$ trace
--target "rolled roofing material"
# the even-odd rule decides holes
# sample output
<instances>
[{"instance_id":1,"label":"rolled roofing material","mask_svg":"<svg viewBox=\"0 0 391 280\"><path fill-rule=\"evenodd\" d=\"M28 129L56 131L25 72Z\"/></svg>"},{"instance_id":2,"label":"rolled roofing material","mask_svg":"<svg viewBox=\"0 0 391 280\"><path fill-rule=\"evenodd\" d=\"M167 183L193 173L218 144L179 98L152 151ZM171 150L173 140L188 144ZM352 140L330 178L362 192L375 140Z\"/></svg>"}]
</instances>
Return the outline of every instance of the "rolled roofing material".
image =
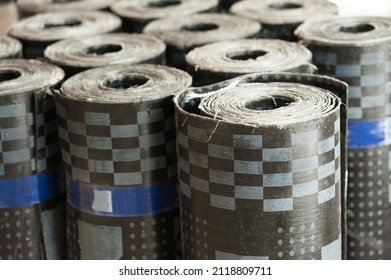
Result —
<instances>
[{"instance_id":1,"label":"rolled roofing material","mask_svg":"<svg viewBox=\"0 0 391 280\"><path fill-rule=\"evenodd\" d=\"M8 36L0 36L0 59L15 58L20 57L22 53L22 45L18 40Z\"/></svg>"}]
</instances>

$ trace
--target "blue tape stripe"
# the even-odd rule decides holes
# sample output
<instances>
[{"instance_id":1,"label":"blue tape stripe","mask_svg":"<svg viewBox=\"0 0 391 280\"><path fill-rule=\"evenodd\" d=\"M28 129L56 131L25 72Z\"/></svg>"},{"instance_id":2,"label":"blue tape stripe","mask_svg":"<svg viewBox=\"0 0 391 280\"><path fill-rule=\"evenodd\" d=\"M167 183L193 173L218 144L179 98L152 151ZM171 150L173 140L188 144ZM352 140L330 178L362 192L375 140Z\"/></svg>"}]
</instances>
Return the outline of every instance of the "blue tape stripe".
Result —
<instances>
[{"instance_id":1,"label":"blue tape stripe","mask_svg":"<svg viewBox=\"0 0 391 280\"><path fill-rule=\"evenodd\" d=\"M68 180L68 201L73 207L83 212L104 216L141 216L154 214L178 207L178 195L176 185L178 180L174 179L155 184L139 186L120 187L102 186L91 185L73 180Z\"/></svg>"},{"instance_id":2,"label":"blue tape stripe","mask_svg":"<svg viewBox=\"0 0 391 280\"><path fill-rule=\"evenodd\" d=\"M0 208L13 208L31 205L46 201L60 194L62 185L61 178L57 169L38 174L26 177L9 179L0 179Z\"/></svg>"},{"instance_id":3,"label":"blue tape stripe","mask_svg":"<svg viewBox=\"0 0 391 280\"><path fill-rule=\"evenodd\" d=\"M375 120L363 121L348 121L348 148L364 148L368 147L381 146L390 144L390 122L388 118L386 119Z\"/></svg>"}]
</instances>

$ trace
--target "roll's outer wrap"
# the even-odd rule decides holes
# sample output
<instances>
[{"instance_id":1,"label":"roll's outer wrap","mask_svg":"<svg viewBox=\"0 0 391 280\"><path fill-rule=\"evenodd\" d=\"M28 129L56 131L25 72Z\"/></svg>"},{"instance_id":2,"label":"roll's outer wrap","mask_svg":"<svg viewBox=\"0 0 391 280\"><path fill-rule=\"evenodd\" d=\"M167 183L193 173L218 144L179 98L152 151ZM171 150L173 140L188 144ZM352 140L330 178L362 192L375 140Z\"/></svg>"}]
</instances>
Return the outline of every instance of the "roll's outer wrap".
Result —
<instances>
[{"instance_id":1,"label":"roll's outer wrap","mask_svg":"<svg viewBox=\"0 0 391 280\"><path fill-rule=\"evenodd\" d=\"M178 171L180 196L181 224L184 258L193 259L340 259L342 249L341 240L344 233L341 229L341 193L346 181L345 127L342 120L346 115L340 106L342 102L332 92L346 99L347 84L326 77L298 74L282 74L250 74L207 87L191 88L175 97L177 126ZM209 111L213 106L215 96L222 98L216 111ZM268 111L252 110L261 107ZM294 98L291 92L297 92Z\"/></svg>"},{"instance_id":2,"label":"roll's outer wrap","mask_svg":"<svg viewBox=\"0 0 391 280\"><path fill-rule=\"evenodd\" d=\"M68 11L94 10L108 10L110 6L116 0L84 0L70 1L66 0L61 1L57 0L18 0L16 4L20 15L23 17L25 17L40 13L53 12L70 10Z\"/></svg>"},{"instance_id":3,"label":"roll's outer wrap","mask_svg":"<svg viewBox=\"0 0 391 280\"><path fill-rule=\"evenodd\" d=\"M146 25L151 22L158 19L169 18L175 16L185 16L198 13L207 12L217 12L218 0L165 0L161 1L149 0L131 0L133 1L121 0L123 1L118 1L111 6L111 11L120 16L123 22L123 29L127 32L141 32Z\"/></svg>"},{"instance_id":4,"label":"roll's outer wrap","mask_svg":"<svg viewBox=\"0 0 391 280\"><path fill-rule=\"evenodd\" d=\"M294 30L302 23L310 17L316 17L337 14L339 8L333 3L326 0L318 0L314 1L310 0L294 0L290 1L282 0L243 0L233 5L230 9L230 13L249 19L258 21L262 26L262 27L259 37L264 38L280 39L290 41L297 41L297 38L294 34Z\"/></svg>"},{"instance_id":5,"label":"roll's outer wrap","mask_svg":"<svg viewBox=\"0 0 391 280\"><path fill-rule=\"evenodd\" d=\"M0 259L32 259L36 260L45 259L65 259L65 196L59 144L57 138L56 118L54 101L50 94L50 87L55 86L63 79L64 74L60 67L34 60L10 59L0 61L0 97L1 101L0 112L0 126L1 130L0 145L0 213L1 220L0 233Z\"/></svg>"},{"instance_id":6,"label":"roll's outer wrap","mask_svg":"<svg viewBox=\"0 0 391 280\"><path fill-rule=\"evenodd\" d=\"M16 58L21 57L22 53L22 45L18 40L8 36L0 36L0 59L5 59Z\"/></svg>"},{"instance_id":7,"label":"roll's outer wrap","mask_svg":"<svg viewBox=\"0 0 391 280\"><path fill-rule=\"evenodd\" d=\"M372 17L345 17L343 18L329 18L317 21L309 21L298 28L296 33L313 53L314 61L320 73L336 77L347 82L349 86L348 128L349 132L348 145L349 183L348 188L348 259L391 259L391 223L387 217L391 215L390 184L390 118L390 107L391 23L390 18Z\"/></svg>"},{"instance_id":8,"label":"roll's outer wrap","mask_svg":"<svg viewBox=\"0 0 391 280\"><path fill-rule=\"evenodd\" d=\"M68 258L73 259L174 259L176 255L176 242L179 242L178 213L178 204L176 186L177 178L175 144L175 129L173 95L191 85L191 77L181 70L157 65L135 65L131 66L117 65L87 70L72 77L63 84L61 92L56 95L56 101L59 124L59 134L67 179L68 199Z\"/></svg>"},{"instance_id":9,"label":"roll's outer wrap","mask_svg":"<svg viewBox=\"0 0 391 280\"><path fill-rule=\"evenodd\" d=\"M206 85L215 83L241 75L259 72L288 72L307 73L311 74L316 68L312 65L312 55L310 51L300 44L276 39L245 39L226 42L220 42L206 45L195 49L189 52L186 56L186 66L187 70L193 77L193 85L198 86Z\"/></svg>"},{"instance_id":10,"label":"roll's outer wrap","mask_svg":"<svg viewBox=\"0 0 391 280\"><path fill-rule=\"evenodd\" d=\"M140 64L144 63L161 64L165 64L165 54L166 46L161 40L153 36L145 34L110 33L78 38L65 39L48 46L45 50L44 55L50 62L62 67L66 73L68 77L87 69L117 64Z\"/></svg>"},{"instance_id":11,"label":"roll's outer wrap","mask_svg":"<svg viewBox=\"0 0 391 280\"><path fill-rule=\"evenodd\" d=\"M183 69L186 67L185 56L188 52L195 48L206 44L230 40L250 38L254 37L259 31L261 27L257 22L245 19L232 15L224 14L209 13L205 14L197 14L186 16L167 18L153 21L146 26L143 30L144 33L155 35L164 41L167 46L167 51L166 55L167 61L167 65Z\"/></svg>"},{"instance_id":12,"label":"roll's outer wrap","mask_svg":"<svg viewBox=\"0 0 391 280\"><path fill-rule=\"evenodd\" d=\"M117 31L121 28L121 22L120 18L113 14L101 11L58 11L38 14L21 20L12 24L7 34L18 39L23 43L23 57L29 58L43 57L45 48L49 45L60 40L73 37L80 37L107 33Z\"/></svg>"}]
</instances>

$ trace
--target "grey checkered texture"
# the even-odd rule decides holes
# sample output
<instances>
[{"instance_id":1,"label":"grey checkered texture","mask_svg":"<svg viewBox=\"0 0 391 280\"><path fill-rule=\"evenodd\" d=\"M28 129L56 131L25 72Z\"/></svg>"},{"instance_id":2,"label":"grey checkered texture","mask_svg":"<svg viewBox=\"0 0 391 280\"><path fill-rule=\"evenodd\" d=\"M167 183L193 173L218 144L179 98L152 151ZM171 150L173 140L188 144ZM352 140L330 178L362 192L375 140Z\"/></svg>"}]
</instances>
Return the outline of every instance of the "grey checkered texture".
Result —
<instances>
[{"instance_id":1,"label":"grey checkered texture","mask_svg":"<svg viewBox=\"0 0 391 280\"><path fill-rule=\"evenodd\" d=\"M312 51L314 58L314 64L319 68L319 73L335 77L347 82L349 85L349 99L348 118L354 120L371 119L382 118L387 115L391 115L391 105L390 101L391 87L391 63L390 46L386 45L374 46L370 46L365 48L351 47L344 47L309 45L308 48Z\"/></svg>"},{"instance_id":2,"label":"grey checkered texture","mask_svg":"<svg viewBox=\"0 0 391 280\"><path fill-rule=\"evenodd\" d=\"M61 144L63 160L67 174L73 179L91 184L117 186L142 185L154 183L175 177L177 173L176 164L175 141L175 126L173 104L168 100L148 108L129 105L108 105L99 112L94 112L81 104L77 113L73 106L66 109L67 105L60 100L57 105L57 110L59 126L59 135ZM128 113L118 115L121 110Z\"/></svg>"}]
</instances>

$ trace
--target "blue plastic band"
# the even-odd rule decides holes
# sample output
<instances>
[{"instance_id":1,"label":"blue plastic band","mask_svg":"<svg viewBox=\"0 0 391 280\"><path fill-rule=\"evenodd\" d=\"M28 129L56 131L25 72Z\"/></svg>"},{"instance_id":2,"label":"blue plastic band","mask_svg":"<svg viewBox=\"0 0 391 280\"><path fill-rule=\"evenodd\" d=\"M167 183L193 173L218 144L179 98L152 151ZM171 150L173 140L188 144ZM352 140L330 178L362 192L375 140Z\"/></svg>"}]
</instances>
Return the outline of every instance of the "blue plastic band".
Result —
<instances>
[{"instance_id":1,"label":"blue plastic band","mask_svg":"<svg viewBox=\"0 0 391 280\"><path fill-rule=\"evenodd\" d=\"M120 187L102 186L91 185L73 180L68 180L68 202L75 208L83 212L104 216L142 216L154 214L178 207L178 195L176 185L178 180L174 179L156 184L139 186Z\"/></svg>"},{"instance_id":2,"label":"blue plastic band","mask_svg":"<svg viewBox=\"0 0 391 280\"><path fill-rule=\"evenodd\" d=\"M390 121L387 117L387 119L374 120L364 121L348 121L348 148L361 148L381 146L390 144Z\"/></svg>"},{"instance_id":3,"label":"blue plastic band","mask_svg":"<svg viewBox=\"0 0 391 280\"><path fill-rule=\"evenodd\" d=\"M49 171L27 177L8 179L0 179L0 208L13 208L31 205L46 201L60 194L62 185L61 178L57 169Z\"/></svg>"}]
</instances>

